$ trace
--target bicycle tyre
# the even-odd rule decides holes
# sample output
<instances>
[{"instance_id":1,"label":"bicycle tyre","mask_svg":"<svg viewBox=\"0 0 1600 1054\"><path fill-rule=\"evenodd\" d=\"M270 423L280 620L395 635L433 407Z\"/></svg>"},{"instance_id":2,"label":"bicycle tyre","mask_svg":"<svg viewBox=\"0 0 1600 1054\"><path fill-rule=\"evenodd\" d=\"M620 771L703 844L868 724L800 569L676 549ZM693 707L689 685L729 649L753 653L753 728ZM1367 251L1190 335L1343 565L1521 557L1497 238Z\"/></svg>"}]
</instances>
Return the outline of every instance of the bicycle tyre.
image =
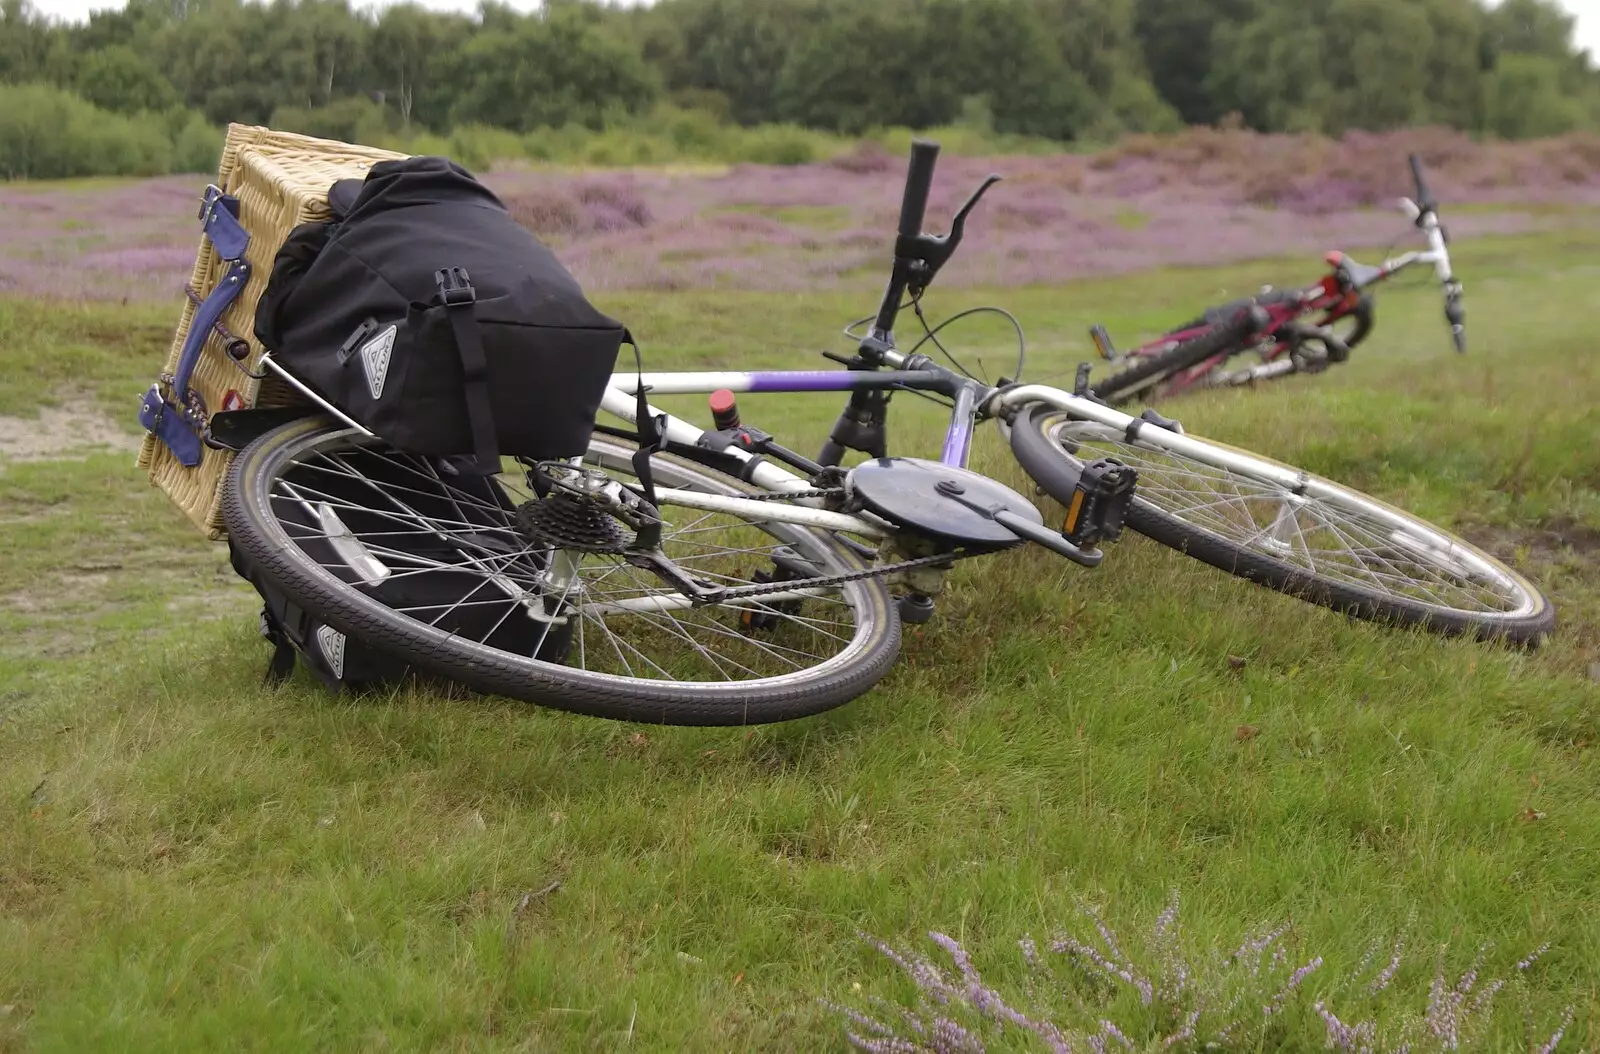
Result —
<instances>
[{"instance_id":1,"label":"bicycle tyre","mask_svg":"<svg viewBox=\"0 0 1600 1054\"><path fill-rule=\"evenodd\" d=\"M1369 336L1375 324L1375 299L1368 293L1362 293L1359 298L1355 307L1342 318L1354 319L1354 326L1348 335L1342 339L1348 348L1354 349Z\"/></svg>"},{"instance_id":2,"label":"bicycle tyre","mask_svg":"<svg viewBox=\"0 0 1600 1054\"><path fill-rule=\"evenodd\" d=\"M899 614L882 580L869 578L837 587L851 602L857 631L836 657L788 675L727 682L681 682L610 674L529 658L459 637L389 607L308 556L273 511L274 483L321 451L390 450L350 429L312 418L287 424L257 439L236 457L224 484L223 515L232 543L243 547L265 576L315 618L386 653L475 690L596 717L641 722L684 725L742 725L792 720L840 706L867 691L887 672L899 652ZM658 485L733 495L760 492L732 477L668 454L651 458ZM862 562L829 533L813 528L771 523L765 528L831 573L861 570ZM608 464L624 464L636 446L597 433L590 441L590 455ZM740 521L748 532L753 521Z\"/></svg>"},{"instance_id":3,"label":"bicycle tyre","mask_svg":"<svg viewBox=\"0 0 1600 1054\"><path fill-rule=\"evenodd\" d=\"M1330 574L1347 566L1330 560L1319 573L1307 547L1309 568L1278 557L1283 546L1258 529L1253 532L1255 545L1244 545L1223 535L1216 525L1220 514L1184 509L1195 519L1211 518L1210 526L1193 523L1162 504L1175 501L1163 477L1152 481L1144 475L1137 448L1123 440L1094 439L1110 447L1109 457L1121 450L1135 453L1126 459L1142 472L1126 517L1128 528L1215 568L1263 586L1365 620L1417 626L1445 635L1468 635L1535 645L1554 627L1555 612L1547 597L1525 578L1486 552L1412 515L1343 486L1261 456L1191 436L1185 437L1216 451L1243 454L1256 461L1289 470L1347 497L1351 506L1384 510L1384 519L1398 518L1414 526L1418 535L1403 547L1406 560L1435 554L1419 550L1423 543L1442 539L1463 552L1448 550L1453 565L1440 574L1454 574L1464 559L1491 568L1507 589L1509 612L1467 610L1395 594ZM1064 504L1071 499L1084 459L1067 450L1057 427L1071 415L1037 402L1020 410L1010 430L1011 448L1024 470L1048 495ZM1404 564L1403 560L1370 576L1379 586ZM1282 504L1293 508L1296 522L1308 500L1299 496ZM1231 469L1220 469L1231 478L1248 479Z\"/></svg>"},{"instance_id":4,"label":"bicycle tyre","mask_svg":"<svg viewBox=\"0 0 1600 1054\"><path fill-rule=\"evenodd\" d=\"M1162 353L1147 358L1091 386L1096 395L1112 406L1127 402L1149 388L1222 352L1244 350L1243 344L1258 326L1253 308L1244 308L1232 319L1191 340L1182 342Z\"/></svg>"}]
</instances>

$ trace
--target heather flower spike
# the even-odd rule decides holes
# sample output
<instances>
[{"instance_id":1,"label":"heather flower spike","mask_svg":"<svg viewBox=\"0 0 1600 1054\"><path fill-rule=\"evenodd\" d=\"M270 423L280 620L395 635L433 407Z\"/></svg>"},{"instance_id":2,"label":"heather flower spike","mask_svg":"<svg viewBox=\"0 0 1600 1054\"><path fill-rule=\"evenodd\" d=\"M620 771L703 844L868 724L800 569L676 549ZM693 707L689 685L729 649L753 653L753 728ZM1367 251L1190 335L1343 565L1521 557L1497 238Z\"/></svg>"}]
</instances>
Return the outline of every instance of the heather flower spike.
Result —
<instances>
[{"instance_id":1,"label":"heather flower spike","mask_svg":"<svg viewBox=\"0 0 1600 1054\"><path fill-rule=\"evenodd\" d=\"M1146 1050L1261 1049L1307 1045L1286 1032L1298 1019L1284 1012L1291 1002L1304 997L1325 960L1319 955L1290 970L1285 925L1259 931L1226 957L1214 953L1202 961L1185 961L1177 942L1178 902L1175 893L1149 932L1148 947L1126 950L1097 908L1080 908L1083 918L1094 928L1099 948L1065 930L1048 947L1062 958L1048 961L1030 936L1017 941L1033 999L1028 1013L1014 1008L998 988L984 980L967 949L951 936L933 930L927 937L949 958L959 977L949 977L929 960L862 935L915 983L918 993L915 1006L896 1006L898 1023L825 1002L847 1022L845 1036L856 1049L891 1054L979 1054L990 1049L1033 1049L1017 1042L1026 1033L1054 1054ZM1364 1017L1335 1007L1332 997L1319 994L1311 1004L1324 1045L1347 1054L1395 1054L1478 1049L1489 1034L1495 996L1517 980L1483 976L1490 946L1486 944L1453 984L1447 980L1443 947L1421 1012ZM1403 937L1394 941L1389 961L1369 983L1361 984L1383 942L1373 942L1354 975L1327 988L1337 993L1355 986L1355 1001L1407 1000L1396 988L1405 947ZM1575 1011L1570 1007L1537 1054L1554 1054L1571 1025ZM1148 954L1156 957L1163 986L1153 990L1140 963ZM1129 1004L1118 997L1129 990L1138 994L1143 1013L1122 1017ZM1548 948L1542 946L1515 965L1519 976ZM1037 992L1034 980L1052 981L1055 991Z\"/></svg>"}]
</instances>

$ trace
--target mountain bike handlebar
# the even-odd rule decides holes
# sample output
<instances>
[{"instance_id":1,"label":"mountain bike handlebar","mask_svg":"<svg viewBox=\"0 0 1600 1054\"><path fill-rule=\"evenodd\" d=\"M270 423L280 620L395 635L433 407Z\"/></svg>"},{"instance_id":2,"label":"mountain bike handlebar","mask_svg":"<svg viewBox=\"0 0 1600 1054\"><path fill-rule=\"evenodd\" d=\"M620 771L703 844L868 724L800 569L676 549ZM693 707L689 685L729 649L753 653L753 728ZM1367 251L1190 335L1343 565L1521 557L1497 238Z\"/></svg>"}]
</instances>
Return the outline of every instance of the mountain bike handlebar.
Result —
<instances>
[{"instance_id":1,"label":"mountain bike handlebar","mask_svg":"<svg viewBox=\"0 0 1600 1054\"><path fill-rule=\"evenodd\" d=\"M902 199L891 278L880 305L873 328L862 349L869 360L875 360L884 348L893 345L892 331L902 298L909 292L913 299L921 295L961 242L967 217L987 190L1001 178L997 175L989 175L954 215L948 234L940 236L922 232L935 167L940 148L936 142L918 139L912 141L910 162Z\"/></svg>"},{"instance_id":2,"label":"mountain bike handlebar","mask_svg":"<svg viewBox=\"0 0 1600 1054\"><path fill-rule=\"evenodd\" d=\"M1426 181L1419 155L1411 154L1408 159L1415 185L1416 200L1403 202L1413 214L1414 224L1423 232L1429 247L1428 252L1405 260L1406 264L1425 261L1432 263L1445 300L1445 315L1456 351L1466 352L1465 319L1462 284L1453 276L1448 248L1448 236L1438 218L1438 203Z\"/></svg>"},{"instance_id":3,"label":"mountain bike handlebar","mask_svg":"<svg viewBox=\"0 0 1600 1054\"><path fill-rule=\"evenodd\" d=\"M921 233L934 170L940 150L939 144L926 140L914 140L911 149L911 158L904 190L898 228L900 238L914 239Z\"/></svg>"},{"instance_id":4,"label":"mountain bike handlebar","mask_svg":"<svg viewBox=\"0 0 1600 1054\"><path fill-rule=\"evenodd\" d=\"M1437 209L1437 202L1426 184L1419 156L1415 154L1410 154L1408 160L1413 175L1417 195L1416 202L1420 213L1435 213Z\"/></svg>"}]
</instances>

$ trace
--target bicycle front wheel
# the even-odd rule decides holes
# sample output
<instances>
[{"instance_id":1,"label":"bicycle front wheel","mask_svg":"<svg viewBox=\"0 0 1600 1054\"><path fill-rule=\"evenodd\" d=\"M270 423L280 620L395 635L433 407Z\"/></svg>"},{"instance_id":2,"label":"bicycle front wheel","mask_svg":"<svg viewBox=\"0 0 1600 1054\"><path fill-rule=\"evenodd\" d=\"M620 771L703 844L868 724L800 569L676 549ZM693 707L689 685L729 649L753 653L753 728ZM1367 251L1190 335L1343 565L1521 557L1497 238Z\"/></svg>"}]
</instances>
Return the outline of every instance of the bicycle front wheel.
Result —
<instances>
[{"instance_id":1,"label":"bicycle front wheel","mask_svg":"<svg viewBox=\"0 0 1600 1054\"><path fill-rule=\"evenodd\" d=\"M1130 440L1124 431L1042 403L1021 409L1011 429L1012 448L1027 473L1057 501L1069 501L1082 464L1107 456L1137 469L1138 481L1126 524L1134 530L1216 568L1276 590L1363 619L1418 625L1436 632L1536 643L1554 627L1554 609L1546 597L1521 575L1481 549L1397 508L1302 470L1221 444L1144 427Z\"/></svg>"},{"instance_id":2,"label":"bicycle front wheel","mask_svg":"<svg viewBox=\"0 0 1600 1054\"><path fill-rule=\"evenodd\" d=\"M1197 337L1172 344L1163 351L1140 359L1134 364L1094 384L1093 388L1097 396L1112 405L1121 405L1136 399L1148 400L1162 392L1165 385L1180 374L1216 356L1230 357L1244 351L1247 341L1256 327L1256 317L1250 309L1244 307L1231 320L1214 326Z\"/></svg>"},{"instance_id":3,"label":"bicycle front wheel","mask_svg":"<svg viewBox=\"0 0 1600 1054\"><path fill-rule=\"evenodd\" d=\"M901 640L898 613L883 582L871 577L785 591L782 581L860 573L864 566L835 536L817 529L680 506L664 506L661 551L684 573L710 586L770 585L773 590L723 603L698 603L626 556L619 528L587 505L545 506L523 470L486 478L453 477L432 461L319 419L305 419L265 434L237 456L224 487L224 515L231 542L243 548L261 572L314 618L423 669L478 690L599 717L670 724L737 725L793 719L835 707L865 692L889 670ZM728 496L756 493L732 477L672 456L658 455L650 460L658 487ZM583 461L617 482L631 483L633 444L596 434Z\"/></svg>"}]
</instances>

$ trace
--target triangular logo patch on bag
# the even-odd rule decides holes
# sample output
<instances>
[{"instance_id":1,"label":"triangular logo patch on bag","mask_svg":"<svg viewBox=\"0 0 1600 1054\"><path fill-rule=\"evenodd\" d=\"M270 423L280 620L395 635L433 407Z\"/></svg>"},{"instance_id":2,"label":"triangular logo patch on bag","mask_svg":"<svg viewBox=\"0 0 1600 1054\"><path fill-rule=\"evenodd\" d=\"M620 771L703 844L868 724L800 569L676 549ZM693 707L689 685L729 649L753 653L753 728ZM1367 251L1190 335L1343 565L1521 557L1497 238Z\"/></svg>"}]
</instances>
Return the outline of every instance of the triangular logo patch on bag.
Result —
<instances>
[{"instance_id":1,"label":"triangular logo patch on bag","mask_svg":"<svg viewBox=\"0 0 1600 1054\"><path fill-rule=\"evenodd\" d=\"M324 624L317 627L315 634L321 652L336 680L343 680L346 638L342 633Z\"/></svg>"},{"instance_id":2,"label":"triangular logo patch on bag","mask_svg":"<svg viewBox=\"0 0 1600 1054\"><path fill-rule=\"evenodd\" d=\"M360 347L360 353L370 393L374 400L381 399L396 335L396 326L391 325Z\"/></svg>"}]
</instances>

